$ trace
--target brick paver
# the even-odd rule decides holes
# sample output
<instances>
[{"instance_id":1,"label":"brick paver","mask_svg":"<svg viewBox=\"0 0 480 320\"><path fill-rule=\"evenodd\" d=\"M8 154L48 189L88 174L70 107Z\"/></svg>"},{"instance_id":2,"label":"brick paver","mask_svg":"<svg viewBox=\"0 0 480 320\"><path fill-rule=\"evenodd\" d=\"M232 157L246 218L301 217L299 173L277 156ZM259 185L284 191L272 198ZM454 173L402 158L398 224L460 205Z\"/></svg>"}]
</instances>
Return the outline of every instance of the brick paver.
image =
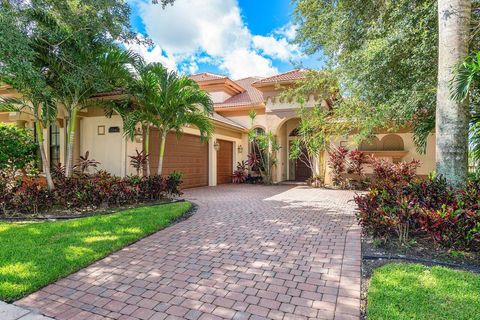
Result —
<instances>
[{"instance_id":1,"label":"brick paver","mask_svg":"<svg viewBox=\"0 0 480 320\"><path fill-rule=\"evenodd\" d=\"M361 262L360 231L356 224L351 200L353 192L316 189L306 187L232 185L188 190L184 196L200 206L195 215L189 219L157 233L115 253L106 258L15 303L56 319L220 319L360 319L360 268Z\"/></svg>"}]
</instances>

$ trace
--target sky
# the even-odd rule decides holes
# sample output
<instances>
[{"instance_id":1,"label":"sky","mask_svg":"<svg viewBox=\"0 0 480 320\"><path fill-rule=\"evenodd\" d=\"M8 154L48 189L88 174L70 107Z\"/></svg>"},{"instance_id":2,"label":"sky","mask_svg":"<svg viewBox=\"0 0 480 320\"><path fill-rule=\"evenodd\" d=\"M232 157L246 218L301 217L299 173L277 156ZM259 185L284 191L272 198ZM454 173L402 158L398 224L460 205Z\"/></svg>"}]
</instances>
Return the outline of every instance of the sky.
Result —
<instances>
[{"instance_id":1,"label":"sky","mask_svg":"<svg viewBox=\"0 0 480 320\"><path fill-rule=\"evenodd\" d=\"M320 69L323 64L320 54L313 56L306 56L298 45L292 43L296 33L296 26L291 23L292 8L290 0L176 0L175 4L164 9L159 5L153 5L150 0L127 0L132 9L132 26L140 37L148 37L154 44L150 47L134 44L127 44L128 48L141 54L147 62L160 62L170 69L186 74L208 72L225 75L235 80L251 76L259 76L264 77L288 71L298 67Z\"/></svg>"}]
</instances>

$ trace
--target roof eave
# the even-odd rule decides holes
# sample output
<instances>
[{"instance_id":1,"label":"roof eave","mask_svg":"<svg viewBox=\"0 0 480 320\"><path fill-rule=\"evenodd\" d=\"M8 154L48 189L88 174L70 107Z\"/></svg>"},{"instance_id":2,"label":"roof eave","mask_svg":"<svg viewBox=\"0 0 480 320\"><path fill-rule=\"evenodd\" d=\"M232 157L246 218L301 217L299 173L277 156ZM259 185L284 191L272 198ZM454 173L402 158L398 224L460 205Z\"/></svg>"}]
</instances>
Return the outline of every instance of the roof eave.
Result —
<instances>
[{"instance_id":1,"label":"roof eave","mask_svg":"<svg viewBox=\"0 0 480 320\"><path fill-rule=\"evenodd\" d=\"M247 104L232 106L216 106L214 107L215 111L237 111L252 110L263 109L265 108L265 104L263 103L259 103L255 104Z\"/></svg>"}]
</instances>

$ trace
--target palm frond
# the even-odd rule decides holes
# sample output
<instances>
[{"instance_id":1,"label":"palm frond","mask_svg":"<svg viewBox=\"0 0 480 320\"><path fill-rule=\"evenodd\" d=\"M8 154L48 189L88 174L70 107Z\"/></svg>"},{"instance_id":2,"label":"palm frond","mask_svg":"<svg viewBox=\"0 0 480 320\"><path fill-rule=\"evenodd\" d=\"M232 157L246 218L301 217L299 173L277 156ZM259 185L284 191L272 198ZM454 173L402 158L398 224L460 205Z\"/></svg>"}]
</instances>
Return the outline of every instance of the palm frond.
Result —
<instances>
[{"instance_id":1,"label":"palm frond","mask_svg":"<svg viewBox=\"0 0 480 320\"><path fill-rule=\"evenodd\" d=\"M480 76L480 52L475 55L469 57L457 67L455 74L453 78L449 84L450 88L451 98L457 101L463 101L468 98L469 93L472 88L474 82L478 80Z\"/></svg>"},{"instance_id":2,"label":"palm frond","mask_svg":"<svg viewBox=\"0 0 480 320\"><path fill-rule=\"evenodd\" d=\"M20 98L16 98L0 97L0 112L22 112L29 108L30 108L29 104L24 100Z\"/></svg>"},{"instance_id":3,"label":"palm frond","mask_svg":"<svg viewBox=\"0 0 480 320\"><path fill-rule=\"evenodd\" d=\"M475 163L479 163L480 161L480 114L474 114L471 118L469 134L470 150L470 154L472 159Z\"/></svg>"}]
</instances>

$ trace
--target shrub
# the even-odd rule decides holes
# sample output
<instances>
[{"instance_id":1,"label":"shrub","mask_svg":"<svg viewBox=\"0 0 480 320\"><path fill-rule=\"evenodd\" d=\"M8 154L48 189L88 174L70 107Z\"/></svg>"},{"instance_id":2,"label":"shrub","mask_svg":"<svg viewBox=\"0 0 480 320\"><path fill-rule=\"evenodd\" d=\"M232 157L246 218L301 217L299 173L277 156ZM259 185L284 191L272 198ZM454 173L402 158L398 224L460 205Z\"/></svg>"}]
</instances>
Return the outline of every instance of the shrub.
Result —
<instances>
[{"instance_id":1,"label":"shrub","mask_svg":"<svg viewBox=\"0 0 480 320\"><path fill-rule=\"evenodd\" d=\"M332 171L332 181L335 186L343 186L344 184L343 177L341 176L345 173L346 165L346 158L349 152L346 148L339 146L329 151L329 157L328 164Z\"/></svg>"},{"instance_id":2,"label":"shrub","mask_svg":"<svg viewBox=\"0 0 480 320\"><path fill-rule=\"evenodd\" d=\"M233 174L232 182L235 184L238 184L245 183L247 178L247 165L245 161L243 161L237 163L237 167Z\"/></svg>"},{"instance_id":3,"label":"shrub","mask_svg":"<svg viewBox=\"0 0 480 320\"><path fill-rule=\"evenodd\" d=\"M113 176L105 171L99 171L92 175L80 174L67 178L61 174L62 169L59 165L55 170L55 183L57 187L53 192L49 191L44 181L40 179L22 178L12 186L6 183L6 179L0 179L0 215L15 213L33 215L46 212L54 207L61 209L94 209L100 207L110 207L158 200L171 196L181 195L180 186L182 182L182 174L177 172L172 173L168 177L154 176L147 177L131 176L121 178Z\"/></svg>"},{"instance_id":4,"label":"shrub","mask_svg":"<svg viewBox=\"0 0 480 320\"><path fill-rule=\"evenodd\" d=\"M130 164L136 171L137 176L139 176L141 171L146 167L148 163L148 159L149 155L147 155L143 149L140 153L137 148L136 151L136 155L128 157L132 160L130 160Z\"/></svg>"},{"instance_id":5,"label":"shrub","mask_svg":"<svg viewBox=\"0 0 480 320\"><path fill-rule=\"evenodd\" d=\"M372 165L374 178L374 183L381 185L387 182L406 184L410 183L416 176L416 171L421 163L417 160L413 160L409 162L392 163L384 160L372 157L368 162Z\"/></svg>"},{"instance_id":6,"label":"shrub","mask_svg":"<svg viewBox=\"0 0 480 320\"><path fill-rule=\"evenodd\" d=\"M166 191L169 195L178 196L182 194L179 188L182 182L183 173L174 171L167 177L166 186Z\"/></svg>"},{"instance_id":7,"label":"shrub","mask_svg":"<svg viewBox=\"0 0 480 320\"><path fill-rule=\"evenodd\" d=\"M85 155L79 157L79 159L75 165L73 167L74 171L79 174L84 174L90 170L88 169L95 169L101 163L93 159L89 159L89 151L86 151Z\"/></svg>"},{"instance_id":8,"label":"shrub","mask_svg":"<svg viewBox=\"0 0 480 320\"><path fill-rule=\"evenodd\" d=\"M35 215L42 211L50 209L54 205L53 195L47 188L45 181L29 178L23 178L18 182L18 186L14 187L11 191L12 194L11 203L16 212L26 214L33 214Z\"/></svg>"},{"instance_id":9,"label":"shrub","mask_svg":"<svg viewBox=\"0 0 480 320\"><path fill-rule=\"evenodd\" d=\"M363 173L363 168L365 164L369 162L366 155L361 151L357 150L353 150L348 153L348 156L347 173L351 174L362 175Z\"/></svg>"},{"instance_id":10,"label":"shrub","mask_svg":"<svg viewBox=\"0 0 480 320\"><path fill-rule=\"evenodd\" d=\"M424 237L444 247L480 251L480 184L471 181L464 189L454 190L448 186L445 179L439 176L432 176L425 180L414 179L417 162L404 163L396 165L378 161L376 167L377 180L366 195L358 195L354 198L358 208L357 217L365 232L370 234L375 238L389 239L394 237L399 239L402 243L406 242L411 235Z\"/></svg>"},{"instance_id":11,"label":"shrub","mask_svg":"<svg viewBox=\"0 0 480 320\"><path fill-rule=\"evenodd\" d=\"M8 124L0 123L0 171L8 169L19 170L31 166L36 162L37 158L37 144L36 144L32 130L27 129Z\"/></svg>"}]
</instances>

